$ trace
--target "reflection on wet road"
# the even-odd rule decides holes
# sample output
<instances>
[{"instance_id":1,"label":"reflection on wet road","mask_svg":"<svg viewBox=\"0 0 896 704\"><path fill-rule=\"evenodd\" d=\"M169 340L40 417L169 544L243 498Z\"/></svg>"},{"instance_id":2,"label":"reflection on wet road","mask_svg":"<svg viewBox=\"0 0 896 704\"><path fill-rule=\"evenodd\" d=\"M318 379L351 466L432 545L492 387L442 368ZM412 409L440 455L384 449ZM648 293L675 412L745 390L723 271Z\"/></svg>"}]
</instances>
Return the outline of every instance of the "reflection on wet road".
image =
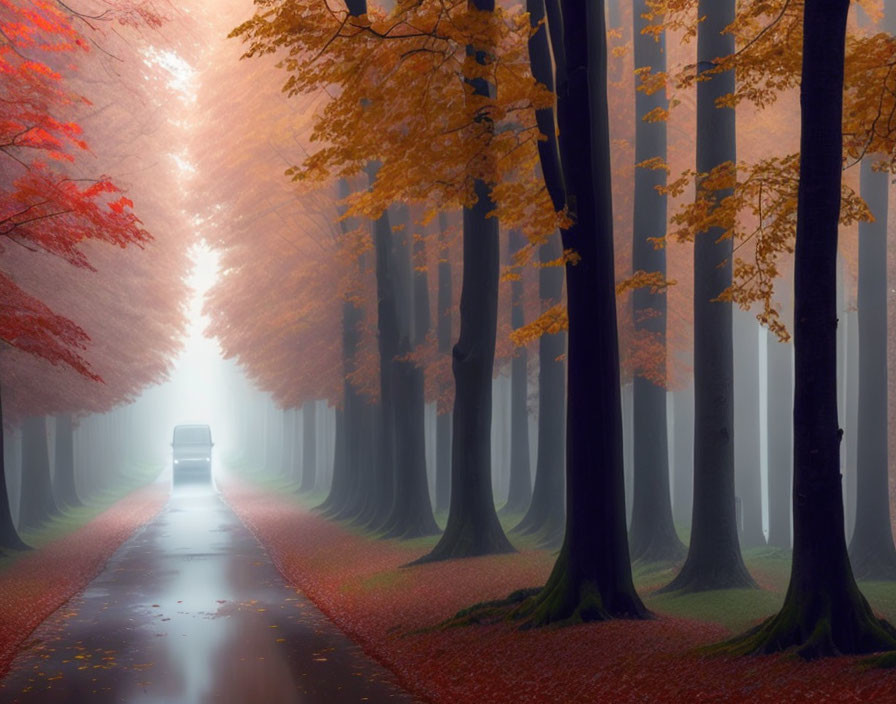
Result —
<instances>
[{"instance_id":1,"label":"reflection on wet road","mask_svg":"<svg viewBox=\"0 0 896 704\"><path fill-rule=\"evenodd\" d=\"M124 702L128 704L280 704L360 702L410 702L414 699L393 685L390 673L369 659L307 600L286 584L263 549L212 489L188 487L177 490L161 514L118 550L102 572L83 593L64 606L35 632L0 688L0 702L37 703Z\"/></svg>"}]
</instances>

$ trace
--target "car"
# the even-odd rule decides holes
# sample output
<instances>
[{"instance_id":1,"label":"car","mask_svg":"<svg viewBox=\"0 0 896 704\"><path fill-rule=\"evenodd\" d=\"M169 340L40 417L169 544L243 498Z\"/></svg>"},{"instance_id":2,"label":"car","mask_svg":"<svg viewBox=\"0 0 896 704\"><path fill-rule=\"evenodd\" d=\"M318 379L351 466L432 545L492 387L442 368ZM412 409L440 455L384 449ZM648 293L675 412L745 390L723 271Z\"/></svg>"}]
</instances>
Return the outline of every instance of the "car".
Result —
<instances>
[{"instance_id":1,"label":"car","mask_svg":"<svg viewBox=\"0 0 896 704\"><path fill-rule=\"evenodd\" d=\"M173 432L172 446L173 468L173 483L206 483L211 481L211 464L213 444L209 425L199 424L176 425Z\"/></svg>"}]
</instances>

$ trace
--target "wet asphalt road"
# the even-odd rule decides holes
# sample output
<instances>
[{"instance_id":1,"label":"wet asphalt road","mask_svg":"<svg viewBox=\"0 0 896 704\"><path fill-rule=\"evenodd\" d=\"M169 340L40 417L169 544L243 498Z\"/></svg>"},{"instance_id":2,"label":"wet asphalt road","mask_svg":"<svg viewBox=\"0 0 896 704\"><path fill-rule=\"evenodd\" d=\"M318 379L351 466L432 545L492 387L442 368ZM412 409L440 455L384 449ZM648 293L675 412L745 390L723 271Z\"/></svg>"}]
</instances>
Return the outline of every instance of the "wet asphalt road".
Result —
<instances>
[{"instance_id":1,"label":"wet asphalt road","mask_svg":"<svg viewBox=\"0 0 896 704\"><path fill-rule=\"evenodd\" d=\"M305 598L285 583L262 547L212 489L192 487L176 490L162 513L121 547L87 589L62 607L33 634L0 687L0 701L44 704L95 702L138 704L339 704L343 702L405 703L415 701L395 685L390 673L367 657Z\"/></svg>"}]
</instances>

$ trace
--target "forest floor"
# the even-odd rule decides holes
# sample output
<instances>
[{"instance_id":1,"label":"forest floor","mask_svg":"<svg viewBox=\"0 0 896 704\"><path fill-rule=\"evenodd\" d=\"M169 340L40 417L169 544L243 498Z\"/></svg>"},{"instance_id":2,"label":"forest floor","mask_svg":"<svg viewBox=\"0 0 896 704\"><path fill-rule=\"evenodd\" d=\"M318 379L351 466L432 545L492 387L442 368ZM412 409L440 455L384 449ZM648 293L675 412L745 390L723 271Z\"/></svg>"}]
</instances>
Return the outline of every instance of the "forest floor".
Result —
<instances>
[{"instance_id":1,"label":"forest floor","mask_svg":"<svg viewBox=\"0 0 896 704\"><path fill-rule=\"evenodd\" d=\"M101 570L107 560L133 533L161 510L168 496L168 484L156 482L147 485L158 473L158 468L138 467L115 487L79 507L65 509L39 530L27 532L22 536L34 550L11 553L0 558L0 678L5 673L17 652L35 644L27 641L34 630L51 614L86 586Z\"/></svg>"},{"instance_id":2,"label":"forest floor","mask_svg":"<svg viewBox=\"0 0 896 704\"><path fill-rule=\"evenodd\" d=\"M372 656L395 672L403 686L426 702L553 702L896 702L896 670L867 669L861 658L848 657L806 663L791 655L738 658L703 655L696 648L731 636L773 614L782 602L789 573L788 552L764 548L745 552L747 563L762 589L709 592L696 595L654 594L676 573L677 565L644 565L634 571L638 590L657 618L646 621L619 621L522 631L511 623L447 628L437 627L458 611L477 602L501 598L518 589L539 586L546 580L555 555L516 538L517 553L408 567L404 565L427 552L436 538L407 541L381 540L349 524L327 521L309 509L322 497L297 497L288 485L272 480L251 483L231 477L221 484L225 498L268 550L279 571ZM877 612L896 622L896 584L862 583L862 589Z\"/></svg>"}]
</instances>

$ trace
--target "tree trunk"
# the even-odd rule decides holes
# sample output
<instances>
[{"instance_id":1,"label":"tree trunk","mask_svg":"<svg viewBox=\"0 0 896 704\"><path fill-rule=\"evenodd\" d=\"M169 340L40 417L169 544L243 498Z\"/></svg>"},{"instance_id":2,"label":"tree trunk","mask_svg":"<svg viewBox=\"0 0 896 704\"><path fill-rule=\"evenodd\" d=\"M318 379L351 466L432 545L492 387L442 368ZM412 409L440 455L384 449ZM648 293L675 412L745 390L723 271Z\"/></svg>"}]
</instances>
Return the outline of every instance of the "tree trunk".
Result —
<instances>
[{"instance_id":1,"label":"tree trunk","mask_svg":"<svg viewBox=\"0 0 896 704\"><path fill-rule=\"evenodd\" d=\"M377 322L380 365L380 400L378 417L376 421L376 458L372 464L372 476L357 475L363 481L368 480L367 489L362 495L362 506L354 520L373 529L380 529L391 513L394 489L395 439L395 414L393 394L392 363L397 353L399 339L392 267L392 235L388 212L384 212L375 222L373 228L377 290ZM351 16L359 17L367 14L367 0L346 0L346 6ZM372 184L376 177L378 165L372 162L367 165L368 180Z\"/></svg>"},{"instance_id":2,"label":"tree trunk","mask_svg":"<svg viewBox=\"0 0 896 704\"><path fill-rule=\"evenodd\" d=\"M5 464L2 401L0 401L0 551L17 550L25 550L29 548L19 536L12 518L11 507L6 478L6 468Z\"/></svg>"},{"instance_id":3,"label":"tree trunk","mask_svg":"<svg viewBox=\"0 0 896 704\"><path fill-rule=\"evenodd\" d=\"M424 376L423 369L409 358L413 348L425 340L430 328L428 282L425 271L414 271L411 263L410 224L406 211L399 224L404 225L395 248L395 295L400 339L392 370L396 433L394 491L391 512L383 527L384 537L407 539L436 534L440 531L433 516L429 492L426 461ZM417 257L422 257L422 239L415 244Z\"/></svg>"},{"instance_id":4,"label":"tree trunk","mask_svg":"<svg viewBox=\"0 0 896 704\"><path fill-rule=\"evenodd\" d=\"M492 384L496 336L499 269L498 219L489 216L494 209L489 184L478 177L474 182L475 205L463 209L463 273L460 310L460 335L452 354L452 365L455 381L455 399L453 413L451 492L448 520L444 534L432 551L419 561L425 562L487 554L510 552L514 550L504 533L495 510L491 479L490 436L492 416ZM484 64L491 61L492 46L469 46L466 60ZM484 78L466 78L474 96L489 96L493 88ZM480 12L494 13L495 0L468 0L468 6ZM485 116L477 119L477 125L485 136L494 127L486 110ZM487 153L479 166L486 172L494 172Z\"/></svg>"},{"instance_id":5,"label":"tree trunk","mask_svg":"<svg viewBox=\"0 0 896 704\"><path fill-rule=\"evenodd\" d=\"M846 536L850 541L856 522L857 496L857 485L858 429L860 370L859 330L858 315L855 310L847 310L842 313L842 320L845 327L844 341L846 353L845 366L845 400L844 423L841 427L845 429L842 444L846 447L842 455L845 459L845 464L842 468L844 489L844 501Z\"/></svg>"},{"instance_id":6,"label":"tree trunk","mask_svg":"<svg viewBox=\"0 0 896 704\"><path fill-rule=\"evenodd\" d=\"M791 545L791 499L793 448L793 350L792 344L779 342L775 333L768 333L767 352L767 407L768 501L769 529L768 544L776 547L789 549Z\"/></svg>"},{"instance_id":7,"label":"tree trunk","mask_svg":"<svg viewBox=\"0 0 896 704\"><path fill-rule=\"evenodd\" d=\"M424 422L424 383L423 370L411 361L403 360L396 363L393 373L396 385L395 396L396 413L404 417L399 426L403 432L399 435L401 442L397 444L396 451L397 468L394 505L392 514L385 527L385 537L407 539L440 533L432 513L426 469Z\"/></svg>"},{"instance_id":8,"label":"tree trunk","mask_svg":"<svg viewBox=\"0 0 896 704\"><path fill-rule=\"evenodd\" d=\"M447 511L450 497L450 476L451 426L451 415L447 413L437 413L436 424L436 474L435 511L440 512Z\"/></svg>"},{"instance_id":9,"label":"tree trunk","mask_svg":"<svg viewBox=\"0 0 896 704\"><path fill-rule=\"evenodd\" d=\"M536 535L541 545L552 548L559 547L562 542L565 522L565 364L562 358L566 351L566 332L553 335L542 335L539 339L538 417L536 471L531 502L525 516L515 528L513 532ZM559 267L543 267L539 271L539 293L544 311L560 303L563 297L563 270ZM544 264L558 260L563 253L560 237L554 236L539 249L540 262Z\"/></svg>"},{"instance_id":10,"label":"tree trunk","mask_svg":"<svg viewBox=\"0 0 896 704\"><path fill-rule=\"evenodd\" d=\"M802 119L800 176L795 257L795 286L794 501L794 547L790 583L781 612L733 644L735 650L766 653L794 647L805 658L896 648L896 630L876 618L854 581L845 543L839 449L841 434L838 428L836 373L836 259L842 171L842 100L846 28L849 0L806 0L804 11L804 41L801 92Z\"/></svg>"},{"instance_id":11,"label":"tree trunk","mask_svg":"<svg viewBox=\"0 0 896 704\"><path fill-rule=\"evenodd\" d=\"M452 283L451 263L448 251L447 230L447 219L443 213L439 213L439 235L440 253L438 267L437 325L437 343L440 356L451 354L452 338ZM451 416L444 407L441 396L437 402L436 458L435 506L437 512L447 511L450 497L451 465Z\"/></svg>"},{"instance_id":12,"label":"tree trunk","mask_svg":"<svg viewBox=\"0 0 896 704\"><path fill-rule=\"evenodd\" d=\"M666 388L640 375L633 379L633 485L632 516L629 539L632 560L651 562L677 560L684 556L686 551L675 530L671 502L667 425ZM648 238L663 237L666 231L667 197L656 190L666 185L666 172L661 169L638 168L637 164L653 158L667 159L666 122L647 122L643 119L651 110L668 108L665 91L661 90L651 95L636 91L635 179L632 263L633 271L657 272L666 275L666 256L664 248L655 248ZM633 9L634 64L636 68L646 67L655 71L666 71L665 32L655 36L641 32L650 23L642 16L649 11L647 0L636 0ZM638 288L633 295L633 317L636 330L660 340L665 354L667 300L665 292L652 293L648 288ZM664 357L660 366L665 377Z\"/></svg>"},{"instance_id":13,"label":"tree trunk","mask_svg":"<svg viewBox=\"0 0 896 704\"><path fill-rule=\"evenodd\" d=\"M460 337L453 351L453 369L455 380L455 399L452 422L453 430L451 454L451 494L448 520L444 534L431 553L422 558L421 562L514 551L503 531L495 511L491 480L490 436L492 407L492 380L497 322L497 305L499 269L498 219L486 217L494 208L486 183L476 181L477 202L473 207L464 209L463 264Z\"/></svg>"},{"instance_id":14,"label":"tree trunk","mask_svg":"<svg viewBox=\"0 0 896 704\"><path fill-rule=\"evenodd\" d=\"M713 301L731 284L733 247L731 239L720 241L721 227L697 235L694 245L694 369L695 391L694 491L690 546L683 569L664 590L689 592L756 586L743 563L740 551L736 515L734 469L732 303ZM716 107L718 99L733 92L735 87L734 71L728 71L697 82L697 173L707 173L719 166L736 160L735 110L729 107ZM700 0L698 14L705 19L698 26L697 66L701 73L713 67L715 58L731 55L735 49L734 35L722 32L735 20L735 0ZM731 194L727 190L714 194L718 201Z\"/></svg>"},{"instance_id":15,"label":"tree trunk","mask_svg":"<svg viewBox=\"0 0 896 704\"><path fill-rule=\"evenodd\" d=\"M561 545L565 529L565 362L560 359L566 353L567 334L562 333L555 335L542 335L539 340L539 407L536 470L532 499L527 514L513 530L522 534L537 534L544 546L553 548ZM565 207L565 193L561 168L554 108L536 110L536 121L542 137L537 144L544 183L556 210ZM563 51L552 57L547 28L543 25L546 15L544 0L526 0L532 31L528 43L531 69L535 79L549 90L554 91L554 62L558 61L558 73L563 71ZM542 267L539 272L539 290L542 312L562 303L564 272L558 267ZM539 257L542 264L558 260L563 255L561 238L554 236L539 248ZM552 12L558 11L556 4L552 4Z\"/></svg>"},{"instance_id":16,"label":"tree trunk","mask_svg":"<svg viewBox=\"0 0 896 704\"><path fill-rule=\"evenodd\" d=\"M75 477L73 420L70 414L62 414L55 417L56 428L55 443L55 466L54 489L56 500L59 506L76 507L82 505L77 492Z\"/></svg>"},{"instance_id":17,"label":"tree trunk","mask_svg":"<svg viewBox=\"0 0 896 704\"><path fill-rule=\"evenodd\" d=\"M303 404L302 411L302 476L299 491L304 492L314 491L316 479L316 469L317 461L316 448L315 401L307 401Z\"/></svg>"},{"instance_id":18,"label":"tree trunk","mask_svg":"<svg viewBox=\"0 0 896 704\"><path fill-rule=\"evenodd\" d=\"M346 459L345 414L344 408L337 407L335 413L335 436L332 477L326 499L316 509L325 515L331 515L338 512L344 505L349 489L349 482Z\"/></svg>"},{"instance_id":19,"label":"tree trunk","mask_svg":"<svg viewBox=\"0 0 896 704\"><path fill-rule=\"evenodd\" d=\"M368 505L359 520L376 531L383 527L391 511L394 492L395 452L395 412L393 370L399 344L399 331L395 295L392 231L388 212L384 212L374 223L374 242L376 258L377 308L377 322L380 369L380 410L376 477ZM373 183L376 177L377 166L371 164L368 170L369 182Z\"/></svg>"},{"instance_id":20,"label":"tree trunk","mask_svg":"<svg viewBox=\"0 0 896 704\"><path fill-rule=\"evenodd\" d=\"M523 610L532 625L600 620L615 617L641 618L648 614L633 586L626 533L622 425L616 310L607 82L607 50L603 1L584 4L578 0L559 0L563 23L551 28L552 35L562 27L562 42L554 43L557 60L557 117L565 202L573 225L562 232L564 248L576 250L581 260L566 267L569 326L567 421L567 510L565 535L560 554L545 587Z\"/></svg>"},{"instance_id":21,"label":"tree trunk","mask_svg":"<svg viewBox=\"0 0 896 704\"><path fill-rule=\"evenodd\" d=\"M740 544L746 548L766 545L763 531L761 477L759 378L759 325L754 315L748 311L736 310L734 314L734 394L735 402L734 415L735 487L740 509Z\"/></svg>"},{"instance_id":22,"label":"tree trunk","mask_svg":"<svg viewBox=\"0 0 896 704\"><path fill-rule=\"evenodd\" d=\"M362 462L375 455L371 448L366 448L363 454L359 453L359 445L366 429L365 417L366 407L349 379L356 369L356 357L360 340L360 326L363 321L363 310L351 300L344 300L342 306L342 346L343 402L341 410L337 407L332 478L327 498L318 508L324 515L332 517L346 517L346 513L353 509L360 491ZM346 179L340 179L338 195L343 200L351 193ZM345 220L340 220L340 227L344 237L351 227ZM355 513L351 512L349 517L355 517Z\"/></svg>"},{"instance_id":23,"label":"tree trunk","mask_svg":"<svg viewBox=\"0 0 896 704\"><path fill-rule=\"evenodd\" d=\"M673 420L673 513L676 523L689 529L693 510L694 428L694 398L693 381L691 380L686 387L672 392Z\"/></svg>"},{"instance_id":24,"label":"tree trunk","mask_svg":"<svg viewBox=\"0 0 896 704\"><path fill-rule=\"evenodd\" d=\"M624 481L624 492L626 508L626 526L631 525L634 499L634 459L635 449L634 444L633 383L626 383L621 385L620 393L623 430L623 459Z\"/></svg>"},{"instance_id":25,"label":"tree trunk","mask_svg":"<svg viewBox=\"0 0 896 704\"><path fill-rule=\"evenodd\" d=\"M896 548L893 541L889 505L888 463L887 350L887 303L886 248L889 175L872 170L873 158L866 158L861 164L861 194L876 220L859 224L859 275L858 284L859 384L858 393L856 522L849 548L850 559L855 577L862 579L896 579Z\"/></svg>"},{"instance_id":26,"label":"tree trunk","mask_svg":"<svg viewBox=\"0 0 896 704\"><path fill-rule=\"evenodd\" d=\"M47 437L46 416L33 416L25 419L23 423L22 480L19 520L20 529L25 530L38 528L52 516L57 514L58 510L53 497Z\"/></svg>"},{"instance_id":27,"label":"tree trunk","mask_svg":"<svg viewBox=\"0 0 896 704\"><path fill-rule=\"evenodd\" d=\"M507 501L502 509L502 513L519 513L527 510L531 499L532 487L529 451L528 412L528 367L526 349L522 347L517 349L511 365L511 420L510 443L510 474ZM511 326L516 330L524 325L523 283L521 278L511 282ZM527 244L524 237L519 231L510 231L509 236L509 247L510 259Z\"/></svg>"},{"instance_id":28,"label":"tree trunk","mask_svg":"<svg viewBox=\"0 0 896 704\"><path fill-rule=\"evenodd\" d=\"M344 301L342 307L342 327L343 401L342 408L337 408L333 467L330 488L326 499L318 508L324 515L331 516L338 514L343 510L357 480L351 449L357 431L355 419L356 413L357 395L349 380L350 375L354 369L354 355L356 351L358 334L357 326L361 317L360 309L351 302Z\"/></svg>"},{"instance_id":29,"label":"tree trunk","mask_svg":"<svg viewBox=\"0 0 896 704\"><path fill-rule=\"evenodd\" d=\"M356 426L357 432L350 446L353 459L352 475L354 479L352 489L342 515L338 517L352 519L355 524L361 524L363 516L368 512L367 506L373 501L378 474L377 465L378 459L377 452L380 445L379 437L382 414L378 404L369 404L356 395L355 400L357 421Z\"/></svg>"}]
</instances>

